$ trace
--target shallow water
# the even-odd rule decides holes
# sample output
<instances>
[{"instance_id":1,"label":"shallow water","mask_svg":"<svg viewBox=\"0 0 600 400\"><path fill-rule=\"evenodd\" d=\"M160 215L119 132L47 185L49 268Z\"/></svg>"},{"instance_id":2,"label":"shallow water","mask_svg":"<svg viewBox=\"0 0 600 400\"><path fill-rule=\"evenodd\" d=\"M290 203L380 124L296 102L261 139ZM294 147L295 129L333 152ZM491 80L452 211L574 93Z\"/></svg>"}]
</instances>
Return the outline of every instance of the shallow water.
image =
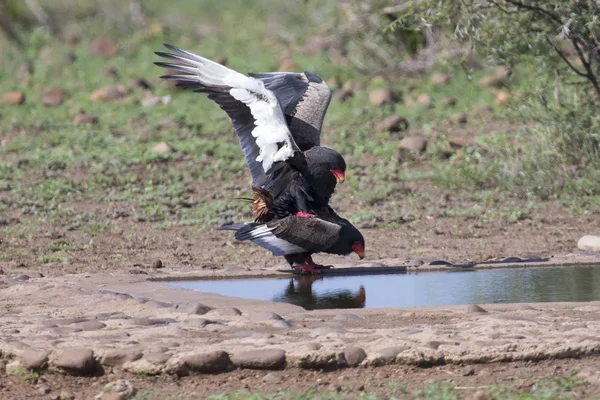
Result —
<instances>
[{"instance_id":1,"label":"shallow water","mask_svg":"<svg viewBox=\"0 0 600 400\"><path fill-rule=\"evenodd\" d=\"M600 300L600 266L594 267L533 268L517 269L439 272L435 273L338 276L317 277L313 276L286 278L184 281L186 282L166 282L170 285L228 296L291 303L310 309L347 308L370 308L499 303L585 301Z\"/></svg>"}]
</instances>

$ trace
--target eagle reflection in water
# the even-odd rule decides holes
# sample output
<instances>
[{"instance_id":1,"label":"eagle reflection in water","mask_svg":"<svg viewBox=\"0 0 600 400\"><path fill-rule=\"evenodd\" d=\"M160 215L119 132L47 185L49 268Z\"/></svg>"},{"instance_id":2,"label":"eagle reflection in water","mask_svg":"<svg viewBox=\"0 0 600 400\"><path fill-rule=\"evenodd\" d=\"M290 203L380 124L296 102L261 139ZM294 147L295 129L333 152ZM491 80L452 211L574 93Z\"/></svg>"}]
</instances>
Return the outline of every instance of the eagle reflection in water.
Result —
<instances>
[{"instance_id":1,"label":"eagle reflection in water","mask_svg":"<svg viewBox=\"0 0 600 400\"><path fill-rule=\"evenodd\" d=\"M364 308L366 300L366 291L362 285L356 293L348 289L344 289L319 293L313 293L312 284L323 277L314 276L299 276L292 278L284 291L274 297L273 301L289 303L300 306L307 310L326 309Z\"/></svg>"}]
</instances>

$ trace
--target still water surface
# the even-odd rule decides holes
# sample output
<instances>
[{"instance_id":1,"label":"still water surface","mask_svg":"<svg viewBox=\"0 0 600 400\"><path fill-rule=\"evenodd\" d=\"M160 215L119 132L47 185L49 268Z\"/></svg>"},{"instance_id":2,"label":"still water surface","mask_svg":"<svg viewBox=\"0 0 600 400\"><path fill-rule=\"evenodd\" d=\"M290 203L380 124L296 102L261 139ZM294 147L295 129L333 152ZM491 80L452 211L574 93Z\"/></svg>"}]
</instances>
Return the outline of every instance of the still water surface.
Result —
<instances>
[{"instance_id":1,"label":"still water surface","mask_svg":"<svg viewBox=\"0 0 600 400\"><path fill-rule=\"evenodd\" d=\"M465 304L574 301L600 300L600 266L588 267L540 268L467 271L409 274L313 277L315 276L288 278L168 282L169 285L229 296L290 303L310 309L345 308L371 308L450 305Z\"/></svg>"}]
</instances>

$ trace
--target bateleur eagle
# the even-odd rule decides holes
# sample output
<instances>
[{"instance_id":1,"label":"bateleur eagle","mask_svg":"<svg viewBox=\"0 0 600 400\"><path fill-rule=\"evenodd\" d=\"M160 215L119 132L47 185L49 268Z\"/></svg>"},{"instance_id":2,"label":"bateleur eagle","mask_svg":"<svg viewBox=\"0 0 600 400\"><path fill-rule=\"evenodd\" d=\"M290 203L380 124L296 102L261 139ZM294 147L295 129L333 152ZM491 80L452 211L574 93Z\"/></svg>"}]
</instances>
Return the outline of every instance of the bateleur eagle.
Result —
<instances>
[{"instance_id":1,"label":"bateleur eagle","mask_svg":"<svg viewBox=\"0 0 600 400\"><path fill-rule=\"evenodd\" d=\"M337 183L344 181L346 165L342 156L334 150L320 146L320 135L323 119L331 98L331 92L323 80L312 72L296 73L255 73L248 77L222 65L187 51L165 44L173 53L156 52L158 56L168 59L170 63L158 62L154 64L178 72L161 78L178 81L178 86L192 88L196 92L207 93L209 98L217 103L230 117L251 174L254 197L253 208L257 222L266 222L274 218L283 218L300 213L313 214L327 205ZM270 194L271 204L266 204L266 194Z\"/></svg>"}]
</instances>

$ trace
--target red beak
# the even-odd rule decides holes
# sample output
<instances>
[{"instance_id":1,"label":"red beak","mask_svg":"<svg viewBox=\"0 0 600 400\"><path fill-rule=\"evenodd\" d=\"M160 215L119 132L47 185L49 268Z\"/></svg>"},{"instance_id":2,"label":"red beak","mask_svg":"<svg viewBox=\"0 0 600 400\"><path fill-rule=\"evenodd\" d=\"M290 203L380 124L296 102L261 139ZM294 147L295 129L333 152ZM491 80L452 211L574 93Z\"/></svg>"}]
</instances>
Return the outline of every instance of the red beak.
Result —
<instances>
[{"instance_id":1,"label":"red beak","mask_svg":"<svg viewBox=\"0 0 600 400\"><path fill-rule=\"evenodd\" d=\"M352 250L358 255L360 259L363 259L365 256L365 250L363 246L358 242L355 242L352 246Z\"/></svg>"},{"instance_id":2,"label":"red beak","mask_svg":"<svg viewBox=\"0 0 600 400\"><path fill-rule=\"evenodd\" d=\"M345 174L341 169L337 168L334 168L329 171L336 177L337 183L343 183L345 180Z\"/></svg>"}]
</instances>

